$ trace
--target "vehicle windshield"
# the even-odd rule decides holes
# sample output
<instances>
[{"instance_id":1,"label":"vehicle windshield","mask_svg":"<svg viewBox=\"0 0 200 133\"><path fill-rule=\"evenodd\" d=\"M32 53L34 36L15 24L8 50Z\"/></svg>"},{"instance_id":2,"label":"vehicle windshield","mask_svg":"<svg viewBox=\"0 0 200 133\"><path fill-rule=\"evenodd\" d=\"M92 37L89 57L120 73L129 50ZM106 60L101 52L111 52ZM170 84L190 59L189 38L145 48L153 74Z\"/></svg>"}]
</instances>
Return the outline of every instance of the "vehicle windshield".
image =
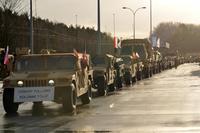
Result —
<instances>
[{"instance_id":1,"label":"vehicle windshield","mask_svg":"<svg viewBox=\"0 0 200 133\"><path fill-rule=\"evenodd\" d=\"M132 53L132 46L123 46L121 50L121 55L131 55Z\"/></svg>"},{"instance_id":2,"label":"vehicle windshield","mask_svg":"<svg viewBox=\"0 0 200 133\"><path fill-rule=\"evenodd\" d=\"M124 65L125 64L130 64L131 60L131 58L127 56L128 57L122 57Z\"/></svg>"},{"instance_id":3,"label":"vehicle windshield","mask_svg":"<svg viewBox=\"0 0 200 133\"><path fill-rule=\"evenodd\" d=\"M70 56L69 55L65 56L38 56L24 57L17 61L16 67L16 71L44 71L61 70L70 70L74 69L74 67L76 60L74 56Z\"/></svg>"},{"instance_id":4,"label":"vehicle windshield","mask_svg":"<svg viewBox=\"0 0 200 133\"><path fill-rule=\"evenodd\" d=\"M95 65L105 65L106 63L105 57L101 56L103 57L95 57L92 59L92 63Z\"/></svg>"},{"instance_id":5,"label":"vehicle windshield","mask_svg":"<svg viewBox=\"0 0 200 133\"><path fill-rule=\"evenodd\" d=\"M147 54L145 50L145 46L140 44L138 45L133 45L133 51L137 53L138 53L139 57L139 58L144 59L148 58L147 57Z\"/></svg>"}]
</instances>

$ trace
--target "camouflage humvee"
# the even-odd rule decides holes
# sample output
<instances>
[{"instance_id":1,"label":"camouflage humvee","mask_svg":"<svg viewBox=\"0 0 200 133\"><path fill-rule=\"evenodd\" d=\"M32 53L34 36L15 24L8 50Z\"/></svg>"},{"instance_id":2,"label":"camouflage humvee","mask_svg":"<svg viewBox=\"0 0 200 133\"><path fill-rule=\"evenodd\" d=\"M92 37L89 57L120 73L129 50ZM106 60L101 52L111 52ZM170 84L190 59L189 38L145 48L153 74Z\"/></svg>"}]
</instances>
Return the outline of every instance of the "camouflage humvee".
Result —
<instances>
[{"instance_id":1,"label":"camouflage humvee","mask_svg":"<svg viewBox=\"0 0 200 133\"><path fill-rule=\"evenodd\" d=\"M125 55L121 56L122 59L124 64L123 77L124 81L126 85L130 85L132 83L136 82L137 78L137 69L138 65L135 59L131 56L127 55Z\"/></svg>"},{"instance_id":2,"label":"camouflage humvee","mask_svg":"<svg viewBox=\"0 0 200 133\"><path fill-rule=\"evenodd\" d=\"M93 88L97 89L99 95L101 96L106 95L107 91L114 91L116 86L115 81L116 76L116 72L114 67L114 63L115 57L111 55L107 54L104 56L97 56L92 59L93 67Z\"/></svg>"},{"instance_id":3,"label":"camouflage humvee","mask_svg":"<svg viewBox=\"0 0 200 133\"><path fill-rule=\"evenodd\" d=\"M153 60L152 61L153 67L152 71L153 69L153 74L155 74L161 72L162 68L162 62L163 64L162 60L162 56L160 52L156 51L154 51L153 54Z\"/></svg>"},{"instance_id":4,"label":"camouflage humvee","mask_svg":"<svg viewBox=\"0 0 200 133\"><path fill-rule=\"evenodd\" d=\"M52 54L24 55L19 57L16 62L15 67L15 71L8 77L3 81L3 104L4 108L7 113L13 113L17 112L19 104L26 102L41 103L44 101L53 101L62 104L65 111L72 112L76 107L76 101L77 97L80 97L83 104L87 104L90 103L91 97L91 87L92 71L90 65L89 59L89 55L87 55L87 60L88 62L83 69L81 62L83 53L78 55L71 53L61 53L59 54Z\"/></svg>"},{"instance_id":5,"label":"camouflage humvee","mask_svg":"<svg viewBox=\"0 0 200 133\"><path fill-rule=\"evenodd\" d=\"M137 69L137 79L140 80L143 78L147 78L151 76L152 66L152 48L150 43L148 39L133 39L135 40L129 39L131 40L123 40L122 42L122 46L121 55L128 55L132 56L134 53L137 54L139 58L137 60L138 65Z\"/></svg>"}]
</instances>

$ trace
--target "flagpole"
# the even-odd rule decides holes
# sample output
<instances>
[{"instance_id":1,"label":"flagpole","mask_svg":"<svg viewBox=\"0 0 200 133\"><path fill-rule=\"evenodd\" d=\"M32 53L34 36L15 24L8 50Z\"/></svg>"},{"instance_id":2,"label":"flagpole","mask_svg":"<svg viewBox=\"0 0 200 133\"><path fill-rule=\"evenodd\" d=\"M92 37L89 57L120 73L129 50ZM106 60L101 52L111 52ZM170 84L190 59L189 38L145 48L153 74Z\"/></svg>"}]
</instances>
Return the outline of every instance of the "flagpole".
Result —
<instances>
[{"instance_id":1,"label":"flagpole","mask_svg":"<svg viewBox=\"0 0 200 133\"><path fill-rule=\"evenodd\" d=\"M114 34L113 32L114 36L114 53L116 56L117 52L117 41L115 29L115 14L113 12L113 28Z\"/></svg>"},{"instance_id":2,"label":"flagpole","mask_svg":"<svg viewBox=\"0 0 200 133\"><path fill-rule=\"evenodd\" d=\"M113 22L114 34L114 38L116 36L115 31L115 14L113 14Z\"/></svg>"}]
</instances>

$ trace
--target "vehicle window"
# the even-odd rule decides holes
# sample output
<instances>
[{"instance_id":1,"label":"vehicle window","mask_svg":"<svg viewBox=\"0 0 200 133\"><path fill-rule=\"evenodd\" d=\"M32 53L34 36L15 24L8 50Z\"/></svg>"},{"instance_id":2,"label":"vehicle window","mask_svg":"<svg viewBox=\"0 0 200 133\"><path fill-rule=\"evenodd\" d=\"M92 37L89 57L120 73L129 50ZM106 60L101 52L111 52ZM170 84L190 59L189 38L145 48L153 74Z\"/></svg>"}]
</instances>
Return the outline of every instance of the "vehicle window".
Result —
<instances>
[{"instance_id":1,"label":"vehicle window","mask_svg":"<svg viewBox=\"0 0 200 133\"><path fill-rule=\"evenodd\" d=\"M106 63L105 57L95 57L92 59L92 63L95 65L105 65Z\"/></svg>"},{"instance_id":2,"label":"vehicle window","mask_svg":"<svg viewBox=\"0 0 200 133\"><path fill-rule=\"evenodd\" d=\"M123 47L122 47L121 51L121 55L131 55L132 53L132 46L125 46Z\"/></svg>"},{"instance_id":3,"label":"vehicle window","mask_svg":"<svg viewBox=\"0 0 200 133\"><path fill-rule=\"evenodd\" d=\"M73 56L51 56L45 57L37 56L35 57L31 57L23 58L17 61L16 67L16 71L36 71L53 70L63 70L74 69L75 61L76 63L76 58Z\"/></svg>"}]
</instances>

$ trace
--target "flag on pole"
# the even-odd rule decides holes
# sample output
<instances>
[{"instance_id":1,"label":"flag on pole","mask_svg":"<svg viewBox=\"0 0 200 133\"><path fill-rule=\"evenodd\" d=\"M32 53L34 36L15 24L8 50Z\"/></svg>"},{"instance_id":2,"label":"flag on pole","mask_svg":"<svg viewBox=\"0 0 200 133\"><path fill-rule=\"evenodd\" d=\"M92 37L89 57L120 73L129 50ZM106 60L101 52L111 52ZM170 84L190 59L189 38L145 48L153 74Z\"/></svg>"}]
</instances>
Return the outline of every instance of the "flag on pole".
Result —
<instances>
[{"instance_id":1,"label":"flag on pole","mask_svg":"<svg viewBox=\"0 0 200 133\"><path fill-rule=\"evenodd\" d=\"M78 58L79 57L78 53L76 49L73 49L73 51L74 55Z\"/></svg>"},{"instance_id":2,"label":"flag on pole","mask_svg":"<svg viewBox=\"0 0 200 133\"><path fill-rule=\"evenodd\" d=\"M119 47L116 45L118 45L118 41L116 36L114 36L114 48L115 48Z\"/></svg>"},{"instance_id":3,"label":"flag on pole","mask_svg":"<svg viewBox=\"0 0 200 133\"><path fill-rule=\"evenodd\" d=\"M9 62L9 58L8 56L9 50L9 46L7 46L5 55L4 59L4 63L6 66Z\"/></svg>"},{"instance_id":4,"label":"flag on pole","mask_svg":"<svg viewBox=\"0 0 200 133\"><path fill-rule=\"evenodd\" d=\"M158 38L157 41L157 48L160 48L161 42L160 38Z\"/></svg>"},{"instance_id":5,"label":"flag on pole","mask_svg":"<svg viewBox=\"0 0 200 133\"><path fill-rule=\"evenodd\" d=\"M141 57L139 55L136 51L136 57L139 58Z\"/></svg>"},{"instance_id":6,"label":"flag on pole","mask_svg":"<svg viewBox=\"0 0 200 133\"><path fill-rule=\"evenodd\" d=\"M117 44L117 48L121 48L121 45L122 39L120 38Z\"/></svg>"},{"instance_id":7,"label":"flag on pole","mask_svg":"<svg viewBox=\"0 0 200 133\"><path fill-rule=\"evenodd\" d=\"M168 48L170 48L170 43L166 42L166 48L170 49Z\"/></svg>"}]
</instances>

